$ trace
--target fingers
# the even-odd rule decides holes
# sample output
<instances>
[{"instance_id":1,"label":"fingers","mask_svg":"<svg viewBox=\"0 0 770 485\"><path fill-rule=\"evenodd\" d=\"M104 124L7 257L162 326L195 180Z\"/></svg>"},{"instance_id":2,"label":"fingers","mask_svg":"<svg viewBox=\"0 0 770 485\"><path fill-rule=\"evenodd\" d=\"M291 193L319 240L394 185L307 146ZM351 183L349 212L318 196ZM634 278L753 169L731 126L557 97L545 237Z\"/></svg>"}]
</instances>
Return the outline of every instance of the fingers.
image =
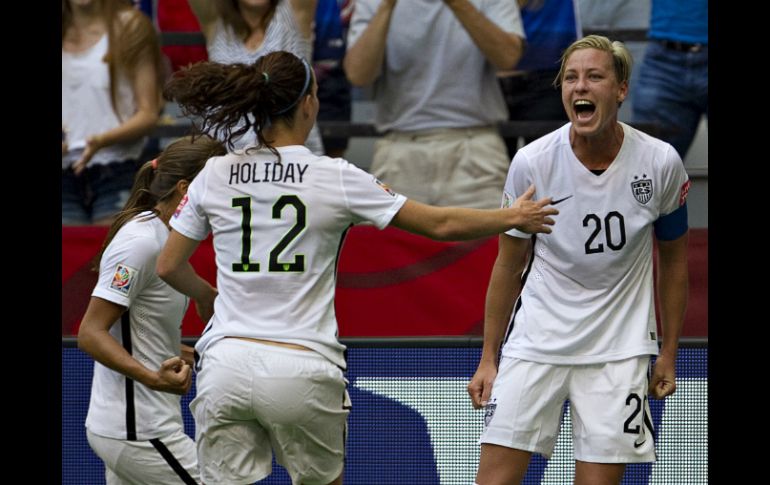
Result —
<instances>
[{"instance_id":1,"label":"fingers","mask_svg":"<svg viewBox=\"0 0 770 485\"><path fill-rule=\"evenodd\" d=\"M185 394L190 388L192 380L192 367L188 364L179 356L175 356L166 360L162 363L158 373L164 383L161 390L178 394Z\"/></svg>"},{"instance_id":2,"label":"fingers","mask_svg":"<svg viewBox=\"0 0 770 485\"><path fill-rule=\"evenodd\" d=\"M468 386L467 390L472 402L472 406L476 409L479 409L481 406L481 387L476 384L473 380Z\"/></svg>"},{"instance_id":3,"label":"fingers","mask_svg":"<svg viewBox=\"0 0 770 485\"><path fill-rule=\"evenodd\" d=\"M486 406L488 403L490 399L492 387L492 383L491 381L485 384L481 398L481 406Z\"/></svg>"},{"instance_id":4,"label":"fingers","mask_svg":"<svg viewBox=\"0 0 770 485\"><path fill-rule=\"evenodd\" d=\"M544 208L541 212L545 215L557 215L559 214L559 210L555 208L551 207L547 207L549 208Z\"/></svg>"},{"instance_id":5,"label":"fingers","mask_svg":"<svg viewBox=\"0 0 770 485\"><path fill-rule=\"evenodd\" d=\"M178 370L174 375L174 382L172 382L172 392L179 394L186 394L189 390L191 386L192 380L192 368L188 364L184 363Z\"/></svg>"},{"instance_id":6,"label":"fingers","mask_svg":"<svg viewBox=\"0 0 770 485\"><path fill-rule=\"evenodd\" d=\"M472 404L475 409L479 409L487 405L490 399L493 384L493 380L482 379L478 381L474 380L468 385L467 390L471 398Z\"/></svg>"},{"instance_id":7,"label":"fingers","mask_svg":"<svg viewBox=\"0 0 770 485\"><path fill-rule=\"evenodd\" d=\"M185 362L178 356L174 356L165 360L161 365L161 370L171 370L175 372L178 372L180 368Z\"/></svg>"},{"instance_id":8,"label":"fingers","mask_svg":"<svg viewBox=\"0 0 770 485\"><path fill-rule=\"evenodd\" d=\"M651 393L654 398L658 399L662 399L674 393L676 389L676 383L664 380L660 380L651 390Z\"/></svg>"},{"instance_id":9,"label":"fingers","mask_svg":"<svg viewBox=\"0 0 770 485\"><path fill-rule=\"evenodd\" d=\"M524 200L531 200L535 192L535 187L532 183L524 193L519 198L519 199Z\"/></svg>"},{"instance_id":10,"label":"fingers","mask_svg":"<svg viewBox=\"0 0 770 485\"><path fill-rule=\"evenodd\" d=\"M664 377L653 375L649 388L649 393L656 399L662 399L673 394L676 390L676 383L674 379L668 379Z\"/></svg>"},{"instance_id":11,"label":"fingers","mask_svg":"<svg viewBox=\"0 0 770 485\"><path fill-rule=\"evenodd\" d=\"M187 375L186 373L186 378L184 382L183 390L182 394L185 394L190 390L192 382L192 370L191 366L187 365L185 365Z\"/></svg>"}]
</instances>

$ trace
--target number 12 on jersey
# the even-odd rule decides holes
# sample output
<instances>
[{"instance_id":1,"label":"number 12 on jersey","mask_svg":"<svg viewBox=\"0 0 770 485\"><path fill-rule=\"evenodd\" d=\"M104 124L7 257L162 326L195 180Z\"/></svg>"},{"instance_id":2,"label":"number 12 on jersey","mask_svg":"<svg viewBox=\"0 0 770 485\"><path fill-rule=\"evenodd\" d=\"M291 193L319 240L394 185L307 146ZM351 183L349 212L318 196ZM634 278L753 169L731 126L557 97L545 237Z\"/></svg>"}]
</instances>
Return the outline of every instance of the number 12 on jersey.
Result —
<instances>
[{"instance_id":1,"label":"number 12 on jersey","mask_svg":"<svg viewBox=\"0 0 770 485\"><path fill-rule=\"evenodd\" d=\"M278 242L269 253L269 272L303 272L305 268L305 255L294 255L291 262L279 262L279 257L286 248L306 227L306 205L295 195L283 195L272 205L272 219L281 219L286 206L292 206L294 210L295 221L294 225ZM232 271L237 272L260 272L260 262L250 262L252 228L251 223L252 214L250 197L238 197L232 199L232 208L240 207L242 212L241 227L242 231L241 238L242 245L240 262L232 264Z\"/></svg>"}]
</instances>

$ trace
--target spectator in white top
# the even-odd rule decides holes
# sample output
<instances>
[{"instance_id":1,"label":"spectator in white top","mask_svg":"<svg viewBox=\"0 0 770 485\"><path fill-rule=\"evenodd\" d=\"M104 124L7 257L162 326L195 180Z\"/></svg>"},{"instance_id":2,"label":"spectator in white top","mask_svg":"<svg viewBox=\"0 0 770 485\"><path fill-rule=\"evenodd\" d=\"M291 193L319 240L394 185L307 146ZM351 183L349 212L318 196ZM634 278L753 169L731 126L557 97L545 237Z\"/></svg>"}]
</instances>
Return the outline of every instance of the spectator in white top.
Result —
<instances>
[{"instance_id":1,"label":"spectator in white top","mask_svg":"<svg viewBox=\"0 0 770 485\"><path fill-rule=\"evenodd\" d=\"M206 40L209 60L223 64L238 63L251 64L264 55L277 50L288 51L310 62L312 58L313 34L313 24L316 8L316 0L188 0L192 10L197 17ZM318 155L325 154L318 126L314 126L304 144L314 153ZM246 132L244 137L232 141L235 148L243 148L255 142L252 132Z\"/></svg>"},{"instance_id":2,"label":"spectator in white top","mask_svg":"<svg viewBox=\"0 0 770 485\"><path fill-rule=\"evenodd\" d=\"M372 173L406 196L425 203L483 208L499 207L500 193L510 160L496 124L509 118L506 106L495 71L512 69L521 57L525 36L516 0L405 0L357 0L348 34L348 48L344 61L345 74L354 86L372 86L376 108L375 125L385 135L376 142L371 169Z\"/></svg>"},{"instance_id":3,"label":"spectator in white top","mask_svg":"<svg viewBox=\"0 0 770 485\"><path fill-rule=\"evenodd\" d=\"M140 156L147 141L146 137L155 126L163 105L161 96L162 70L158 37L150 20L127 3L117 0L62 0L62 224L88 224L109 225L128 199Z\"/></svg>"}]
</instances>

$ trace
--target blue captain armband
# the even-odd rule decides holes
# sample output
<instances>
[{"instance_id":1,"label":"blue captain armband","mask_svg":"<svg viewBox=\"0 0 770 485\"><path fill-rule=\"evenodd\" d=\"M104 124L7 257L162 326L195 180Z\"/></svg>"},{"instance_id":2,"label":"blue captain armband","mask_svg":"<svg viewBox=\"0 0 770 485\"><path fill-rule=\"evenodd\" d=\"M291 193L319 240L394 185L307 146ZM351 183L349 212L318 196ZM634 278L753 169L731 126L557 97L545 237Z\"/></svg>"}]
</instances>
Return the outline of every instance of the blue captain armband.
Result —
<instances>
[{"instance_id":1,"label":"blue captain armband","mask_svg":"<svg viewBox=\"0 0 770 485\"><path fill-rule=\"evenodd\" d=\"M656 239L664 241L671 241L679 238L688 230L688 223L687 204L685 203L669 214L662 216L653 223Z\"/></svg>"}]
</instances>

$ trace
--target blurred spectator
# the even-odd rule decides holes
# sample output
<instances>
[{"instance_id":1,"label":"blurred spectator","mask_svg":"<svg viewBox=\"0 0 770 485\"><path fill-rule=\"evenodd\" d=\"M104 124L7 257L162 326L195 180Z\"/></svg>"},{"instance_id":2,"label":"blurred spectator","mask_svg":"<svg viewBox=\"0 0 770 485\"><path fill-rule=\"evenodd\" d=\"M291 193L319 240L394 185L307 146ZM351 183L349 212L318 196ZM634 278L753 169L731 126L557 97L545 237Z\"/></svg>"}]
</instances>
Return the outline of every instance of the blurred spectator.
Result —
<instances>
[{"instance_id":1,"label":"blurred spectator","mask_svg":"<svg viewBox=\"0 0 770 485\"><path fill-rule=\"evenodd\" d=\"M155 19L160 32L199 32L201 29L197 19L189 7L187 0L157 0L157 11ZM180 68L196 62L208 60L207 51L205 45L177 45L173 44L162 45L162 51L169 59L172 71L176 71Z\"/></svg>"},{"instance_id":2,"label":"blurred spectator","mask_svg":"<svg viewBox=\"0 0 770 485\"><path fill-rule=\"evenodd\" d=\"M154 128L163 104L160 91L162 71L158 38L152 24L146 16L132 7L131 3L119 0L62 0L62 224L89 224L108 225L127 200L137 167L137 161L147 141L146 135Z\"/></svg>"},{"instance_id":3,"label":"blurred spectator","mask_svg":"<svg viewBox=\"0 0 770 485\"><path fill-rule=\"evenodd\" d=\"M351 122L351 87L345 75L342 64L346 49L346 37L351 15L354 7L354 0L318 0L315 18L315 33L313 51L313 65L318 85L318 98L321 105L317 120ZM329 157L343 157L348 144L348 137L323 137L323 144Z\"/></svg>"},{"instance_id":4,"label":"blurred spectator","mask_svg":"<svg viewBox=\"0 0 770 485\"><path fill-rule=\"evenodd\" d=\"M708 115L708 0L690 0L673 2L665 0L652 0L649 35L650 41L641 67L633 101L634 121L640 123L659 123L665 131L659 136L674 146L682 159L684 159L695 136L702 115Z\"/></svg>"},{"instance_id":5,"label":"blurred spectator","mask_svg":"<svg viewBox=\"0 0 770 485\"><path fill-rule=\"evenodd\" d=\"M372 173L409 198L435 205L457 205L480 208L499 207L501 190L510 163L505 146L495 124L507 119L507 111L495 71L513 68L521 57L524 33L516 2L508 0L489 0L477 8L470 0L449 0L430 2L383 0L357 0L348 36L348 50L343 63L347 77L354 86L373 85L373 94L376 105L375 125L385 135L376 142L371 169Z\"/></svg>"},{"instance_id":6,"label":"blurred spectator","mask_svg":"<svg viewBox=\"0 0 770 485\"><path fill-rule=\"evenodd\" d=\"M190 5L198 20L207 43L209 61L225 64L241 63L252 64L260 57L271 52L282 50L288 51L311 62L312 58L312 26L315 14L316 0L189 0ZM324 152L319 130L314 126L305 144L313 153L320 155ZM240 149L256 142L256 135L250 130L236 142L235 147Z\"/></svg>"},{"instance_id":7,"label":"blurred spectator","mask_svg":"<svg viewBox=\"0 0 770 485\"><path fill-rule=\"evenodd\" d=\"M569 45L582 35L577 20L577 12L573 0L518 0L527 41L525 51L515 70L505 73L499 78L509 112L509 120L517 121L542 120L553 120L568 121L562 103L560 91L553 85L558 73L561 54ZM517 150L517 138L506 139L509 157L513 157ZM525 145L535 138L524 138Z\"/></svg>"},{"instance_id":8,"label":"blurred spectator","mask_svg":"<svg viewBox=\"0 0 770 485\"><path fill-rule=\"evenodd\" d=\"M152 21L155 17L155 12L157 0L131 0L134 7L146 14Z\"/></svg>"},{"instance_id":9,"label":"blurred spectator","mask_svg":"<svg viewBox=\"0 0 770 485\"><path fill-rule=\"evenodd\" d=\"M650 0L576 0L581 27L584 31L593 30L626 30L647 29L648 25L650 8Z\"/></svg>"}]
</instances>

